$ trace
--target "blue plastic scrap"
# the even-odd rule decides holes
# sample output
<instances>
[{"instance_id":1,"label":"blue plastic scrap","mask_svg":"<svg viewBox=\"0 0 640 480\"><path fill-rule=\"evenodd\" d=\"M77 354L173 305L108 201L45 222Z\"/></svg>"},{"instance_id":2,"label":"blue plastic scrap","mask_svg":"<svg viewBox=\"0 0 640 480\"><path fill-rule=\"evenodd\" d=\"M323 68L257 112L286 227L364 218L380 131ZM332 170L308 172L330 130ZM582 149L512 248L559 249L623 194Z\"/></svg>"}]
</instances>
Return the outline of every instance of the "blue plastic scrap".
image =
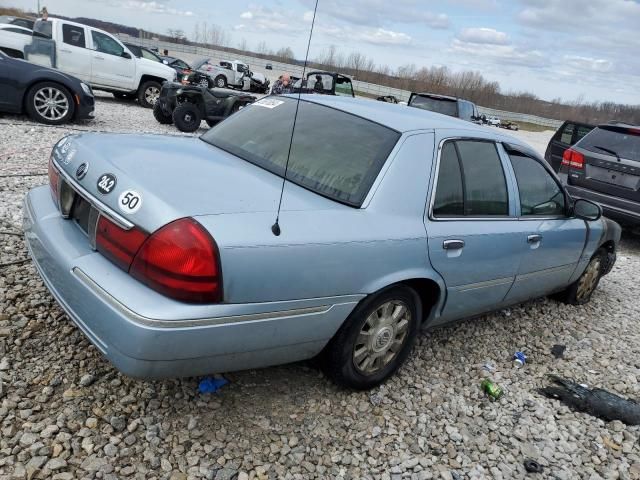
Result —
<instances>
[{"instance_id":1,"label":"blue plastic scrap","mask_svg":"<svg viewBox=\"0 0 640 480\"><path fill-rule=\"evenodd\" d=\"M224 386L230 382L222 377L206 377L199 381L198 392L205 394L210 393L215 393Z\"/></svg>"}]
</instances>

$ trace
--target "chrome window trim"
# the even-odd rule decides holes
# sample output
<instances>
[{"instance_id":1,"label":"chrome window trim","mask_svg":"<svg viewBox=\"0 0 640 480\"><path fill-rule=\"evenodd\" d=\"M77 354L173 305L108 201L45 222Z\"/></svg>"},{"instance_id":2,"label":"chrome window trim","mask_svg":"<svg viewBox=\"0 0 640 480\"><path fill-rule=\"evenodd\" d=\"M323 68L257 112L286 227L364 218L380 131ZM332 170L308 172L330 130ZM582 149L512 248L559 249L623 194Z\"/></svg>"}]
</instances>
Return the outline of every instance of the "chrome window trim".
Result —
<instances>
[{"instance_id":1,"label":"chrome window trim","mask_svg":"<svg viewBox=\"0 0 640 480\"><path fill-rule=\"evenodd\" d=\"M72 186L74 190L84 198L88 203L102 214L110 219L120 227L126 230L130 230L135 225L98 200L93 196L83 187L79 184L65 171L60 166L56 160L52 157L51 160L54 166L67 183Z\"/></svg>"},{"instance_id":2,"label":"chrome window trim","mask_svg":"<svg viewBox=\"0 0 640 480\"><path fill-rule=\"evenodd\" d=\"M433 213L433 208L437 191L437 186L441 156L442 150L445 143L451 141L467 140L472 141L489 142L494 144L501 165L503 169L503 173L507 190L509 205L508 205L510 211L511 207L511 200L509 190L509 182L498 147L499 142L497 140L483 137L471 137L459 136L444 138L439 142L435 165L435 169L433 175L432 187L429 201L428 214L428 220L440 222L455 221L512 221L519 218L515 215L480 216L467 216L463 215L455 217L436 217Z\"/></svg>"}]
</instances>

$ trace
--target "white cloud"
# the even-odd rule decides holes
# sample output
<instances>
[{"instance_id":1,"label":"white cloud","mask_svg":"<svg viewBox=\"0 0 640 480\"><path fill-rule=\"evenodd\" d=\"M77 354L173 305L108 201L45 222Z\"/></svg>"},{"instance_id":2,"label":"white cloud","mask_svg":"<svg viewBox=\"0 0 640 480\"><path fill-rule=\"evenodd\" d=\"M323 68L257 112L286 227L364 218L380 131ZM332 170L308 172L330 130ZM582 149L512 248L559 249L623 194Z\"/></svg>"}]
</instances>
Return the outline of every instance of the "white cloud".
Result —
<instances>
[{"instance_id":1,"label":"white cloud","mask_svg":"<svg viewBox=\"0 0 640 480\"><path fill-rule=\"evenodd\" d=\"M314 12L312 11L306 11L303 15L303 21L307 22L311 22L313 20Z\"/></svg>"},{"instance_id":2,"label":"white cloud","mask_svg":"<svg viewBox=\"0 0 640 480\"><path fill-rule=\"evenodd\" d=\"M583 71L585 70L604 73L612 71L614 64L610 60L595 58L573 55L564 55L564 63L579 70Z\"/></svg>"},{"instance_id":3,"label":"white cloud","mask_svg":"<svg viewBox=\"0 0 640 480\"><path fill-rule=\"evenodd\" d=\"M456 38L451 45L451 52L456 55L466 56L474 59L476 62L501 66L519 66L538 69L549 66L549 61L547 56L538 50L531 50L510 45L501 45L474 43L464 42Z\"/></svg>"},{"instance_id":4,"label":"white cloud","mask_svg":"<svg viewBox=\"0 0 640 480\"><path fill-rule=\"evenodd\" d=\"M381 45L406 45L411 43L412 39L410 36L402 32L397 32L380 28L372 31L365 31L355 36L358 38L369 43Z\"/></svg>"},{"instance_id":5,"label":"white cloud","mask_svg":"<svg viewBox=\"0 0 640 480\"><path fill-rule=\"evenodd\" d=\"M506 33L490 28L465 28L458 34L457 38L463 42L480 44L503 45L508 45L510 42L508 35Z\"/></svg>"},{"instance_id":6,"label":"white cloud","mask_svg":"<svg viewBox=\"0 0 640 480\"><path fill-rule=\"evenodd\" d=\"M238 24L233 27L233 29L237 31L242 30L246 27L245 26L244 24Z\"/></svg>"},{"instance_id":7,"label":"white cloud","mask_svg":"<svg viewBox=\"0 0 640 480\"><path fill-rule=\"evenodd\" d=\"M241 18L246 19L252 19L253 17L253 13L250 11L244 11L240 16Z\"/></svg>"},{"instance_id":8,"label":"white cloud","mask_svg":"<svg viewBox=\"0 0 640 480\"><path fill-rule=\"evenodd\" d=\"M163 1L124 0L116 0L111 2L112 5L121 8L140 11L143 13L171 15L192 17L194 12L190 11L181 10L170 7Z\"/></svg>"}]
</instances>

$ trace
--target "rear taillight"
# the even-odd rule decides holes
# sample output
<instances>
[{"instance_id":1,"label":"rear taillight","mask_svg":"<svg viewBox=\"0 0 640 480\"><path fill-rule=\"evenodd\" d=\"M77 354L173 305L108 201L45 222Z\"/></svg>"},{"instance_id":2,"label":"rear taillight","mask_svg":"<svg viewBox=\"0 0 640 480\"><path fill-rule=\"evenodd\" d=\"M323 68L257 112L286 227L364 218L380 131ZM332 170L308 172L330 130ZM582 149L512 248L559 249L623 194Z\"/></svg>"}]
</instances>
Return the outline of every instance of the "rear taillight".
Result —
<instances>
[{"instance_id":1,"label":"rear taillight","mask_svg":"<svg viewBox=\"0 0 640 480\"><path fill-rule=\"evenodd\" d=\"M58 204L58 186L59 178L60 174L55 167L51 158L50 157L48 165L48 173L50 188L53 200L57 207Z\"/></svg>"},{"instance_id":2,"label":"rear taillight","mask_svg":"<svg viewBox=\"0 0 640 480\"><path fill-rule=\"evenodd\" d=\"M222 298L222 286L218 250L214 240L206 230L196 221L190 218L184 218L168 224L158 230L147 239L135 256L129 272L134 277L151 288L167 296L181 301L195 303L205 303L220 302Z\"/></svg>"},{"instance_id":3,"label":"rear taillight","mask_svg":"<svg viewBox=\"0 0 640 480\"><path fill-rule=\"evenodd\" d=\"M580 169L584 169L584 155L570 148L566 150L563 154L562 166L567 166L571 168Z\"/></svg>"},{"instance_id":4,"label":"rear taillight","mask_svg":"<svg viewBox=\"0 0 640 480\"><path fill-rule=\"evenodd\" d=\"M135 227L128 230L123 229L102 215L98 222L96 233L96 246L97 250L123 270L128 271L135 256L143 243L148 237L148 235Z\"/></svg>"}]
</instances>

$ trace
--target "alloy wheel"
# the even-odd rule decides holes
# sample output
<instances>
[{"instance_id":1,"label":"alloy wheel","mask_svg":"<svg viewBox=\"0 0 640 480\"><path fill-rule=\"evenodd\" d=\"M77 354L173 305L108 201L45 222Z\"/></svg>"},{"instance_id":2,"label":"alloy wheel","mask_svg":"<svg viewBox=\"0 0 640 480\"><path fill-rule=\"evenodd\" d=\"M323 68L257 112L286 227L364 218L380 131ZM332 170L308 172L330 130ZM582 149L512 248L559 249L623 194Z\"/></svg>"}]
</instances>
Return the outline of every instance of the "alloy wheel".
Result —
<instances>
[{"instance_id":1,"label":"alloy wheel","mask_svg":"<svg viewBox=\"0 0 640 480\"><path fill-rule=\"evenodd\" d=\"M204 78L202 78L201 80L200 78L199 84L202 88L203 87L207 88L208 86L208 80Z\"/></svg>"},{"instance_id":2,"label":"alloy wheel","mask_svg":"<svg viewBox=\"0 0 640 480\"><path fill-rule=\"evenodd\" d=\"M392 300L381 305L367 317L356 339L353 351L353 362L357 370L366 375L370 375L382 369L391 363L402 349L408 337L408 332L411 320L411 312L404 302Z\"/></svg>"},{"instance_id":3,"label":"alloy wheel","mask_svg":"<svg viewBox=\"0 0 640 480\"><path fill-rule=\"evenodd\" d=\"M145 91L145 100L151 105L155 105L155 104L159 97L160 89L155 86L149 86Z\"/></svg>"},{"instance_id":4,"label":"alloy wheel","mask_svg":"<svg viewBox=\"0 0 640 480\"><path fill-rule=\"evenodd\" d=\"M34 106L39 115L48 120L57 121L63 118L68 114L70 106L66 95L60 90L54 87L48 86L40 89L36 92L33 98Z\"/></svg>"}]
</instances>

